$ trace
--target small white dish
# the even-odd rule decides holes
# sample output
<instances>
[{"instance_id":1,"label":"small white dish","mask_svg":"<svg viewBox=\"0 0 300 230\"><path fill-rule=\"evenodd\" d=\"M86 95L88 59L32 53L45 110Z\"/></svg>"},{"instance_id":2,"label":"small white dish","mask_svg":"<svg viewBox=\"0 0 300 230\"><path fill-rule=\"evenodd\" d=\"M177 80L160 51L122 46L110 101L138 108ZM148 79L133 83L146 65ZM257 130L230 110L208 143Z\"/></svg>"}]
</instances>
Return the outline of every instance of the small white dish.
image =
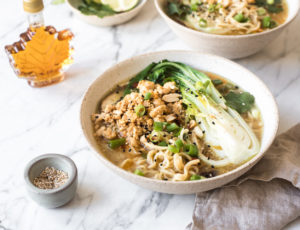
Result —
<instances>
[{"instance_id":1,"label":"small white dish","mask_svg":"<svg viewBox=\"0 0 300 230\"><path fill-rule=\"evenodd\" d=\"M167 24L178 37L194 50L197 51L206 52L222 56L227 58L234 59L245 57L249 56L256 53L261 50L278 37L283 30L294 20L299 10L300 5L299 0L286 0L288 5L288 17L286 22L273 29L259 33L250 34L246 35L220 35L209 33L207 33L191 29L177 22L168 16L166 12L165 12L167 0L155 0L155 4L156 8L160 14Z\"/></svg>"},{"instance_id":2,"label":"small white dish","mask_svg":"<svg viewBox=\"0 0 300 230\"><path fill-rule=\"evenodd\" d=\"M27 191L30 197L38 204L47 208L54 208L59 207L67 203L72 200L75 195L78 183L77 168L75 164L72 159L66 156L58 154L45 154L35 158L28 163L25 169L24 174L25 183ZM56 169L61 170L68 173L68 179L64 184L57 188L53 189L41 189L37 187L33 184L33 180L41 174L41 172L47 167L53 167Z\"/></svg>"},{"instance_id":3,"label":"small white dish","mask_svg":"<svg viewBox=\"0 0 300 230\"><path fill-rule=\"evenodd\" d=\"M97 26L104 27L112 26L122 24L128 21L137 15L141 10L144 6L147 1L148 0L140 0L140 1L136 7L135 7L131 10L113 15L100 18L98 16L92 15L86 15L82 14L78 8L78 7L82 1L83 0L67 0L67 3L72 11L74 12L75 16L84 21L87 23Z\"/></svg>"},{"instance_id":4,"label":"small white dish","mask_svg":"<svg viewBox=\"0 0 300 230\"><path fill-rule=\"evenodd\" d=\"M206 191L212 189L219 187L235 179L245 173L261 159L273 141L277 132L279 117L276 103L272 95L264 83L255 75L243 67L227 59L218 56L190 51L163 51L136 56L115 65L99 76L91 85L87 91L82 102L80 115L81 119L81 124L84 135L92 149L93 149L100 161L118 175L133 183L148 189L160 192L174 194L188 194ZM256 103L261 112L264 125L260 152L252 159L239 167L227 173L211 178L205 180L176 182L170 181L164 181L142 177L124 170L115 165L106 158L102 150L94 136L94 131L91 116L97 110L98 102L102 99L118 84L125 81L134 76L151 63L160 61L165 59L172 61L182 62L200 70L214 73L228 79L239 86L244 90L250 92L256 99Z\"/></svg>"}]
</instances>

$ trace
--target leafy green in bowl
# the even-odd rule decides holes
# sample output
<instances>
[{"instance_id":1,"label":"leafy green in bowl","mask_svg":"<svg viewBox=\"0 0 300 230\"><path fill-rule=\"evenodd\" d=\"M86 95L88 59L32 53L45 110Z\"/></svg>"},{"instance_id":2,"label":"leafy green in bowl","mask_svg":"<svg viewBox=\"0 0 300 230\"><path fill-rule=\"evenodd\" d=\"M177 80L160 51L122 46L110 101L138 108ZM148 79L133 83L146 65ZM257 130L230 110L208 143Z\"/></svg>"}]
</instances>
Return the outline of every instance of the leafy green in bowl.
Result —
<instances>
[{"instance_id":1,"label":"leafy green in bowl","mask_svg":"<svg viewBox=\"0 0 300 230\"><path fill-rule=\"evenodd\" d=\"M113 15L117 13L108 5L102 4L103 3L98 3L92 0L82 0L82 3L78 8L81 12L82 13L86 15L95 15L99 17L100 18L104 18L102 17Z\"/></svg>"},{"instance_id":2,"label":"leafy green in bowl","mask_svg":"<svg viewBox=\"0 0 300 230\"><path fill-rule=\"evenodd\" d=\"M137 6L139 2L139 0L129 0L125 1L119 0L82 0L82 2L78 7L78 8L81 12L82 13L86 15L95 15L101 18L112 15L121 13L126 12L131 10Z\"/></svg>"}]
</instances>

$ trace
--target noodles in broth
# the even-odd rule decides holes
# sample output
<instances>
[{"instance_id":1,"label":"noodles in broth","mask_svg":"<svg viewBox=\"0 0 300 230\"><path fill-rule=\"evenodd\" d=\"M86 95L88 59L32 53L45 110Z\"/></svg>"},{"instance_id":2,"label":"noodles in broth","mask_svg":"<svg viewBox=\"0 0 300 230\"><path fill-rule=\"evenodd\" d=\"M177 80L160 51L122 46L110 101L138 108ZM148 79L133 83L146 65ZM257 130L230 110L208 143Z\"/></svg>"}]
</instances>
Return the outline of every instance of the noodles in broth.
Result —
<instances>
[{"instance_id":1,"label":"noodles in broth","mask_svg":"<svg viewBox=\"0 0 300 230\"><path fill-rule=\"evenodd\" d=\"M193 29L210 33L228 35L237 35L257 33L271 29L283 23L287 17L287 5L285 0L205 0L168 0L168 14L177 21Z\"/></svg>"}]
</instances>

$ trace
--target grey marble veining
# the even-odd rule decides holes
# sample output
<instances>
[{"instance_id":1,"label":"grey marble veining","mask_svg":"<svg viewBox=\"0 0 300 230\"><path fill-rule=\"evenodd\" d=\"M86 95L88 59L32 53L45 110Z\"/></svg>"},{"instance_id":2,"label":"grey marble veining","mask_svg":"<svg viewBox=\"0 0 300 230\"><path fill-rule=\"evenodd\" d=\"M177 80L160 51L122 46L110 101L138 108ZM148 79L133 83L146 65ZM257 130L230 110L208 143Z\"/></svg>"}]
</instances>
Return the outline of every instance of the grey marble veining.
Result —
<instances>
[{"instance_id":1,"label":"grey marble veining","mask_svg":"<svg viewBox=\"0 0 300 230\"><path fill-rule=\"evenodd\" d=\"M74 46L76 50L74 55L75 63L68 71L66 80L59 84L41 89L31 89L26 82L16 78L9 65L3 46L17 40L20 33L26 30L27 25L20 1L12 0L7 2L0 9L0 85L0 104L1 108L0 135L0 229L11 230L69 229L74 230L92 229L107 230L150 230L183 229L191 220L194 201L194 195L181 196L162 194L140 188L123 180L104 167L90 151L81 133L79 121L79 110L82 97L86 89L101 73L114 64L134 55L161 50L176 49L190 49L183 43L177 39L157 13L151 0L139 15L127 24L110 28L99 28L88 25L76 19L65 4L55 6L46 1L45 18L47 24L54 25L58 29L71 28L75 35ZM254 72L267 84L276 98L280 111L280 133L300 121L300 15L287 30L260 53L245 59L237 60L237 62ZM26 197L23 181L23 170L26 163L34 157L44 153L60 153L68 155L76 162L79 172L79 186L75 199L67 205L59 209L49 210L38 206ZM300 220L287 227L287 229L300 229Z\"/></svg>"}]
</instances>

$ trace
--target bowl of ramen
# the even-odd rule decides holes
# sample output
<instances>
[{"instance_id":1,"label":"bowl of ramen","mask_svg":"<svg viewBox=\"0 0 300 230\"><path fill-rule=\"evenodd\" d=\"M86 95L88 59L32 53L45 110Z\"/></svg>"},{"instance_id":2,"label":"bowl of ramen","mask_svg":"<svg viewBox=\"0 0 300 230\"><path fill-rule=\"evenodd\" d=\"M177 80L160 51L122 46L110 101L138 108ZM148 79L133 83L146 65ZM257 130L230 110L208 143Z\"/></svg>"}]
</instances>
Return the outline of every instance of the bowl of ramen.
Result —
<instances>
[{"instance_id":1,"label":"bowl of ramen","mask_svg":"<svg viewBox=\"0 0 300 230\"><path fill-rule=\"evenodd\" d=\"M188 45L192 48L197 51L207 52L233 59L245 57L254 54L262 49L275 39L293 20L296 16L299 10L300 1L288 0L155 0L155 4L158 11L175 34Z\"/></svg>"},{"instance_id":2,"label":"bowl of ramen","mask_svg":"<svg viewBox=\"0 0 300 230\"><path fill-rule=\"evenodd\" d=\"M133 57L112 67L100 76L89 88L84 97L81 108L81 122L83 133L91 147L102 162L120 176L140 186L156 191L175 194L185 194L206 191L223 185L233 180L243 174L259 161L274 139L278 125L278 113L276 104L272 95L265 85L253 74L236 63L217 56L189 51L164 51Z\"/></svg>"}]
</instances>

